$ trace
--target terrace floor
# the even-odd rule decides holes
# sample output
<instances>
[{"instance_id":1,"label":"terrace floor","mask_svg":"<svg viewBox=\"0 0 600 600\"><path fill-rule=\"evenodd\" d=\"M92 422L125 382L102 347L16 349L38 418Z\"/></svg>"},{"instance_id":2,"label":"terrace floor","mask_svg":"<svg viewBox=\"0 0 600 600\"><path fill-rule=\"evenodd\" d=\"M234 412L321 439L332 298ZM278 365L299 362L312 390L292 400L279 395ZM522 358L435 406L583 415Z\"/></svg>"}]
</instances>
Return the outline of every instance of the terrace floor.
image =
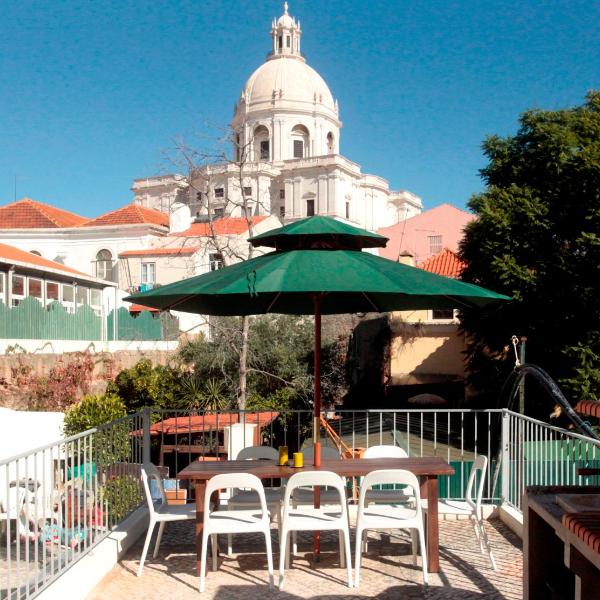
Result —
<instances>
[{"instance_id":1,"label":"terrace floor","mask_svg":"<svg viewBox=\"0 0 600 600\"><path fill-rule=\"evenodd\" d=\"M234 536L233 556L220 555L218 572L208 571L205 593L200 597L195 569L193 522L167 524L158 558L153 560L150 550L141 578L135 576L143 542L142 538L131 548L125 557L100 583L87 600L134 600L163 599L248 600L261 597L282 600L318 599L329 600L376 598L382 600L424 598L428 599L493 600L522 598L522 561L521 540L500 521L495 519L486 522L486 528L494 549L499 571L493 571L486 555L480 554L471 524L464 520L440 521L441 573L430 575L429 586L423 587L420 567L412 566L409 537L404 533L370 532L368 554L363 556L360 588L347 588L344 571L339 566L337 538L324 533L322 558L318 564L312 562L310 533L299 534L299 556L293 560L291 569L287 570L284 590L269 590L263 541L257 536ZM225 537L221 536L219 549L224 550ZM278 553L274 554L275 570L278 565ZM278 548L274 531L274 548Z\"/></svg>"}]
</instances>

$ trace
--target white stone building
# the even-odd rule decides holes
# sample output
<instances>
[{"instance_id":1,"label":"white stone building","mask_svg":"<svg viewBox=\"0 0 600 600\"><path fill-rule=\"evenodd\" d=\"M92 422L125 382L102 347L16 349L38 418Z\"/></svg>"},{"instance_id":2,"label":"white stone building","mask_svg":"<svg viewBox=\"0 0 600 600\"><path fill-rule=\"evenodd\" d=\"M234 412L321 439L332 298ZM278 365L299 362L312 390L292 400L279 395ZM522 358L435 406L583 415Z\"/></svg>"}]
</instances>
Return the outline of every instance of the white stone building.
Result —
<instances>
[{"instance_id":1,"label":"white stone building","mask_svg":"<svg viewBox=\"0 0 600 600\"><path fill-rule=\"evenodd\" d=\"M134 180L132 190L139 205L167 212L176 207L180 218L182 204L189 210L190 219L206 220L209 211L215 216L239 216L246 210L254 215L273 214L287 221L318 214L340 218L372 230L391 225L420 213L422 209L421 199L411 192L390 190L388 182L379 176L361 173L360 166L340 154L340 135L342 126L338 105L324 79L309 66L301 52L301 23L290 16L285 2L283 15L271 26L271 50L266 61L249 77L236 104L231 126L232 148L230 161L202 167L189 180L181 175L158 176ZM176 228L185 228L184 222Z\"/></svg>"}]
</instances>

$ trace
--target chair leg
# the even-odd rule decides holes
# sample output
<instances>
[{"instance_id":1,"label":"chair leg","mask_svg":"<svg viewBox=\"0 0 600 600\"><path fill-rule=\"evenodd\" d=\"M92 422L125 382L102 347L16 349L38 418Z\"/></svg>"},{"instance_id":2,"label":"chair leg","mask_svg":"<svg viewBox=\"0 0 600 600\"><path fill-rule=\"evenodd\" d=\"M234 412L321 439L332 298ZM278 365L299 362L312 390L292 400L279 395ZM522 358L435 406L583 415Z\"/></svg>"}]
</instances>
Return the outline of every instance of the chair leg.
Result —
<instances>
[{"instance_id":1,"label":"chair leg","mask_svg":"<svg viewBox=\"0 0 600 600\"><path fill-rule=\"evenodd\" d=\"M341 529L343 530L339 530L339 545L340 563L340 567L345 569L346 565L345 555L344 548L344 542L345 530Z\"/></svg>"},{"instance_id":2,"label":"chair leg","mask_svg":"<svg viewBox=\"0 0 600 600\"><path fill-rule=\"evenodd\" d=\"M230 533L231 534L227 534L227 555L230 556L232 555L232 534Z\"/></svg>"},{"instance_id":3,"label":"chair leg","mask_svg":"<svg viewBox=\"0 0 600 600\"><path fill-rule=\"evenodd\" d=\"M267 558L269 578L269 586L271 590L274 586L273 567L272 549L270 531L268 528L265 532L265 538Z\"/></svg>"},{"instance_id":4,"label":"chair leg","mask_svg":"<svg viewBox=\"0 0 600 600\"><path fill-rule=\"evenodd\" d=\"M411 529L411 541L413 560L413 566L417 566L418 540L418 530L416 529Z\"/></svg>"},{"instance_id":5,"label":"chair leg","mask_svg":"<svg viewBox=\"0 0 600 600\"><path fill-rule=\"evenodd\" d=\"M348 587L353 588L352 573L351 555L350 538L349 529L344 529L342 533L344 541L345 551L344 553L347 573L348 583Z\"/></svg>"},{"instance_id":6,"label":"chair leg","mask_svg":"<svg viewBox=\"0 0 600 600\"><path fill-rule=\"evenodd\" d=\"M157 537L153 554L153 558L157 557L164 530L166 523L164 521L160 523Z\"/></svg>"},{"instance_id":7,"label":"chair leg","mask_svg":"<svg viewBox=\"0 0 600 600\"><path fill-rule=\"evenodd\" d=\"M484 525L483 521L479 521L479 525L481 529L481 536L484 541L485 546L487 551L490 562L494 571L497 571L497 566L487 534Z\"/></svg>"},{"instance_id":8,"label":"chair leg","mask_svg":"<svg viewBox=\"0 0 600 600\"><path fill-rule=\"evenodd\" d=\"M141 576L143 569L143 567L147 553L150 543L155 523L152 519L150 521L140 561L139 568L138 566L137 577Z\"/></svg>"},{"instance_id":9,"label":"chair leg","mask_svg":"<svg viewBox=\"0 0 600 600\"><path fill-rule=\"evenodd\" d=\"M285 568L288 569L290 568L291 560L291 551L290 536L292 535L289 531L287 535L285 558ZM280 539L280 545L281 543L281 537Z\"/></svg>"},{"instance_id":10,"label":"chair leg","mask_svg":"<svg viewBox=\"0 0 600 600\"><path fill-rule=\"evenodd\" d=\"M297 542L297 531L293 531L292 534L292 548L291 546L292 553L295 557L298 553Z\"/></svg>"},{"instance_id":11,"label":"chair leg","mask_svg":"<svg viewBox=\"0 0 600 600\"><path fill-rule=\"evenodd\" d=\"M284 527L280 531L280 546L279 569L279 590L283 589L284 581L284 575L286 559L286 555L288 551L286 547L288 543L288 539L289 533Z\"/></svg>"},{"instance_id":12,"label":"chair leg","mask_svg":"<svg viewBox=\"0 0 600 600\"><path fill-rule=\"evenodd\" d=\"M355 550L355 569L354 586L358 588L360 580L360 572L362 553L364 545L363 540L366 530L362 530L361 528L357 527L356 531Z\"/></svg>"},{"instance_id":13,"label":"chair leg","mask_svg":"<svg viewBox=\"0 0 600 600\"><path fill-rule=\"evenodd\" d=\"M218 539L217 534L211 534L211 543L212 565L212 571L216 571L218 568Z\"/></svg>"},{"instance_id":14,"label":"chair leg","mask_svg":"<svg viewBox=\"0 0 600 600\"><path fill-rule=\"evenodd\" d=\"M423 580L424 586L428 584L427 554L425 542L425 537L423 527L418 530L420 548L421 550L421 555L423 575Z\"/></svg>"},{"instance_id":15,"label":"chair leg","mask_svg":"<svg viewBox=\"0 0 600 600\"><path fill-rule=\"evenodd\" d=\"M199 591L203 593L205 588L206 568L206 560L208 539L208 535L205 529L202 536L201 554L200 576Z\"/></svg>"}]
</instances>

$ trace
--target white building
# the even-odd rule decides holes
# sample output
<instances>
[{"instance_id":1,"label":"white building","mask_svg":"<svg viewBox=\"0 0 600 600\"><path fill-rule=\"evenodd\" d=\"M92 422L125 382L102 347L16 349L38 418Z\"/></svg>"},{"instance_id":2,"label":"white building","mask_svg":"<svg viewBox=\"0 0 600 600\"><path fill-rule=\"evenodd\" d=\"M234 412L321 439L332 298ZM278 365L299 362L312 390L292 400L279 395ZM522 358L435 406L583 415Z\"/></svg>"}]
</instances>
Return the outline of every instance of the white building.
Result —
<instances>
[{"instance_id":1,"label":"white building","mask_svg":"<svg viewBox=\"0 0 600 600\"><path fill-rule=\"evenodd\" d=\"M309 66L301 52L301 23L290 16L285 2L284 13L271 27L271 50L266 61L249 77L236 104L231 127L232 145L231 162L203 167L191 179L191 186L182 175L160 176L134 180L133 186L136 202L146 207L166 211L175 206L187 205L191 215L202 221L210 210L215 217L230 215L239 217L246 209L254 215L273 214L287 221L317 214L334 216L373 230L393 225L422 211L421 199L411 192L390 190L388 182L379 176L361 173L360 166L340 154L340 135L342 126L338 105L324 79Z\"/></svg>"}]
</instances>

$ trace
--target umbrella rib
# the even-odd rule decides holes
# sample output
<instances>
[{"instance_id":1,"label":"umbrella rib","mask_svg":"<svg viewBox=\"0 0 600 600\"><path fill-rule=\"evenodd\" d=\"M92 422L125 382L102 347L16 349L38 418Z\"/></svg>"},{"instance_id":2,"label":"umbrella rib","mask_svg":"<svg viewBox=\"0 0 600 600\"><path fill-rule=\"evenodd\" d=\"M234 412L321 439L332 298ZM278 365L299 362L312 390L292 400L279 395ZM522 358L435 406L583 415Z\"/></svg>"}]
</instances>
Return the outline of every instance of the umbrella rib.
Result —
<instances>
[{"instance_id":1,"label":"umbrella rib","mask_svg":"<svg viewBox=\"0 0 600 600\"><path fill-rule=\"evenodd\" d=\"M381 311L375 304L371 299L367 293L363 292L361 292L362 294L373 308L375 312L381 312Z\"/></svg>"},{"instance_id":2,"label":"umbrella rib","mask_svg":"<svg viewBox=\"0 0 600 600\"><path fill-rule=\"evenodd\" d=\"M268 306L266 310L267 313L270 312L273 306L277 301L279 298L281 294L281 292L278 292L275 297L272 301Z\"/></svg>"}]
</instances>

